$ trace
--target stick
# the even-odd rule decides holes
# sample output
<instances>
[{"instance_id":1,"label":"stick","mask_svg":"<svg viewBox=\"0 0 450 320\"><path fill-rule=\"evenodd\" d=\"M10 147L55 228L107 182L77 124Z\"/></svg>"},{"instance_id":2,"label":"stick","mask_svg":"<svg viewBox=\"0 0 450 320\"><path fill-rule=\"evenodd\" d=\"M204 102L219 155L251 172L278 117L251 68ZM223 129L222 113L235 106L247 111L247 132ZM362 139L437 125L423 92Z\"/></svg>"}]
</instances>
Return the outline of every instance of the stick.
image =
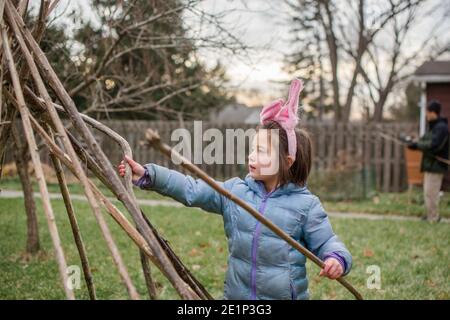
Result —
<instances>
[{"instance_id":1,"label":"stick","mask_svg":"<svg viewBox=\"0 0 450 320\"><path fill-rule=\"evenodd\" d=\"M128 155L132 159L132 153L131 148L125 139L114 131L100 122L90 117L80 113L80 116L90 125L110 137L120 146L123 151L124 155ZM114 190L96 163L89 154L87 154L79 144L70 132L67 133L78 154L83 154L87 162L92 165L89 168L98 176L100 180L114 192ZM155 285L152 281L150 265L146 261L142 259L142 251L141 254L141 262L144 275L146 282L147 290L149 293L151 299L156 299L156 294ZM131 181L131 169L127 167L125 179L125 185L132 196L135 202L137 202L133 189ZM27 95L40 107L45 110L44 101L35 95L33 91L28 86L25 89ZM53 106L59 111L66 113L63 107L53 102Z\"/></svg>"},{"instance_id":2,"label":"stick","mask_svg":"<svg viewBox=\"0 0 450 320\"><path fill-rule=\"evenodd\" d=\"M107 210L118 224L119 224L126 233L150 259L158 266L158 262L145 240L142 236L125 217L95 185L90 179L89 182L95 194L102 202ZM52 140L45 131L31 115L30 119L33 127L41 136L46 142L47 146L52 153L79 179L79 173L77 173L73 164L69 156L62 151ZM164 274L164 270L162 267L161 270Z\"/></svg>"},{"instance_id":3,"label":"stick","mask_svg":"<svg viewBox=\"0 0 450 320\"><path fill-rule=\"evenodd\" d=\"M94 192L100 199L109 213L122 228L126 233L138 246L143 253L157 266L158 266L164 275L168 276L166 272L154 255L143 237L131 224L120 211L110 202L108 198L103 195L93 182L89 180ZM79 178L70 159L52 140L34 118L35 117L30 116L31 122L36 131L37 131L46 142L47 146L53 154L57 156L72 172L78 178ZM213 299L202 286L195 279L182 264L181 261L177 260L175 265L179 268L180 272L183 276L183 279L193 280L195 284L205 292L199 296L203 299ZM160 240L165 242L161 245L165 248L167 247L171 250L164 239ZM157 234L156 229L152 230ZM148 221L149 226L153 228L149 222ZM171 251L173 255L177 258L175 254Z\"/></svg>"},{"instance_id":4,"label":"stick","mask_svg":"<svg viewBox=\"0 0 450 320\"><path fill-rule=\"evenodd\" d=\"M169 245L168 241L163 238L158 232L154 226L152 225L143 212L142 213L144 218L149 227L150 227L157 238L161 246L169 256L175 268L185 282L189 284L195 291L199 295L201 299L208 300L212 300L214 299L208 292L204 287L194 276L178 257Z\"/></svg>"},{"instance_id":5,"label":"stick","mask_svg":"<svg viewBox=\"0 0 450 320\"><path fill-rule=\"evenodd\" d=\"M144 219L151 230L157 239L160 245L169 257L171 261L178 273L185 282L203 299L209 300L213 300L213 298L199 281L191 274L189 270L182 262L171 248L168 243L158 232L151 223L145 216L144 212L142 212ZM84 158L87 163L88 167L110 190L117 196L114 191L108 184L101 171L98 167L94 159L86 152L75 138L69 133L68 133L72 143L74 146L78 154L80 154ZM156 264L160 269L159 264Z\"/></svg>"},{"instance_id":6,"label":"stick","mask_svg":"<svg viewBox=\"0 0 450 320\"><path fill-rule=\"evenodd\" d=\"M159 243L170 259L176 270L183 280L199 295L201 299L213 300L213 298L199 281L192 275L187 267L183 263L171 248L168 243L158 232L147 218L143 211L142 213L145 221L157 239ZM76 150L86 161L89 169L117 196L113 189L109 186L109 182L104 177L101 171L98 167L94 159L86 152L75 138L68 132L70 139ZM156 264L160 269L159 264Z\"/></svg>"},{"instance_id":7,"label":"stick","mask_svg":"<svg viewBox=\"0 0 450 320\"><path fill-rule=\"evenodd\" d=\"M43 204L44 212L46 216L50 234L51 236L54 247L56 259L58 263L60 276L62 281L66 296L69 300L74 300L75 298L73 291L68 285L67 266L57 228L53 211L51 205L47 187L40 159L37 151L37 147L31 126L29 115L29 112L26 106L17 71L9 44L7 33L3 23L1 26L1 32L3 40L3 46L11 77L15 93L18 103L18 107L22 120L25 134L35 171L35 175L38 182Z\"/></svg>"},{"instance_id":8,"label":"stick","mask_svg":"<svg viewBox=\"0 0 450 320\"><path fill-rule=\"evenodd\" d=\"M148 258L142 250L140 250L140 258L143 272L147 288L147 289L150 299L155 300L157 299L157 295L156 288L155 284L152 278L150 266L148 262Z\"/></svg>"},{"instance_id":9,"label":"stick","mask_svg":"<svg viewBox=\"0 0 450 320\"><path fill-rule=\"evenodd\" d=\"M3 93L2 95L3 87L3 79L4 75L3 62L3 55L4 54L0 53L0 85L1 83L0 92L0 125L2 122L2 117L3 97ZM0 25L3 25L3 15L5 3L5 0L0 0ZM2 46L2 39L0 36L0 49Z\"/></svg>"},{"instance_id":10,"label":"stick","mask_svg":"<svg viewBox=\"0 0 450 320\"><path fill-rule=\"evenodd\" d=\"M69 219L74 239L76 244L83 270L83 272L89 295L91 300L97 300L95 287L93 281L92 273L90 267L89 262L84 244L82 238L70 195L66 180L65 174L64 174L60 160L53 154L51 152L50 156L54 166L63 199Z\"/></svg>"},{"instance_id":11,"label":"stick","mask_svg":"<svg viewBox=\"0 0 450 320\"><path fill-rule=\"evenodd\" d=\"M155 236L163 250L165 251L174 267L183 280L203 299L213 300L213 298L204 287L190 272L183 264L181 260L177 256L170 247L165 239L159 235L156 229L151 224L142 211L142 214L145 221ZM66 130L70 140L78 155L79 155L85 159L83 161L87 163L88 167L116 196L119 200L119 197L115 189L106 178L97 163L80 144L71 133ZM80 115L86 123L108 136L117 142L126 155L129 149L128 155L131 154L131 149L127 141L107 126L88 116L80 113ZM27 85L25 88L25 92L32 101L34 105L41 108L35 112L41 112L45 110L44 101L34 94L34 93ZM54 107L61 112L67 113L62 106L55 103L53 103ZM131 180L131 174L129 179Z\"/></svg>"},{"instance_id":12,"label":"stick","mask_svg":"<svg viewBox=\"0 0 450 320\"><path fill-rule=\"evenodd\" d=\"M160 245L169 257L176 270L181 277L202 299L213 300L213 298L199 281L191 274L189 270L182 262L171 248L168 243L158 232L147 218L143 212L142 213L145 221L157 239ZM87 163L88 167L116 196L118 198L117 194L115 192L114 188L112 188L95 161L80 144L70 132L67 132L72 143L76 151ZM110 128L100 123L96 124L97 121L88 116L82 115L84 119L86 116L86 122L95 128L106 134L108 131L112 131ZM39 104L39 100L29 88L25 88L31 91L27 92L30 96L34 95L35 102ZM54 104L58 111L65 112L60 105ZM159 264L156 265L161 269ZM127 144L126 140L122 140Z\"/></svg>"},{"instance_id":13,"label":"stick","mask_svg":"<svg viewBox=\"0 0 450 320\"><path fill-rule=\"evenodd\" d=\"M378 132L376 133L387 140L389 140L395 143L403 146L407 146L407 144L399 139L383 133L382 132ZM434 156L435 159L445 164L450 165L450 160L443 158L439 156Z\"/></svg>"},{"instance_id":14,"label":"stick","mask_svg":"<svg viewBox=\"0 0 450 320\"><path fill-rule=\"evenodd\" d=\"M13 112L8 112L8 106L5 102L6 110L6 115L5 119L2 119L3 107L4 102L3 99L3 91L7 88L4 88L3 83L3 79L8 70L4 70L3 65L4 60L4 56L3 51L0 51L0 66L1 72L0 105L0 161L0 179L2 175L3 166L5 158L5 151L10 135L12 131L12 121L15 119L17 110L15 108L11 108ZM3 17L4 19L4 12L5 0L0 0L0 26L4 24ZM2 46L3 38L0 32L0 48L4 47Z\"/></svg>"},{"instance_id":15,"label":"stick","mask_svg":"<svg viewBox=\"0 0 450 320\"><path fill-rule=\"evenodd\" d=\"M43 138L46 142L47 146L53 146L53 149L60 150L59 154L54 152L57 157L68 167L77 178L81 181L80 172L76 170L69 156L58 148L51 138L47 135L45 131L38 123L30 113L31 123L33 127ZM99 217L95 217L101 227L100 228L109 248L110 248L110 237L111 237L109 229L102 215ZM97 194L100 192L93 182L88 179L89 186L94 192L95 196L104 202L107 198L102 195ZM11 104L17 107L17 103L14 98L7 93L8 99L13 103ZM113 257L113 261L116 262L117 249L113 249L116 251L112 251L110 250ZM116 247L114 241L112 241L112 248ZM70 161L70 167L67 162L68 158ZM121 259L120 254L118 255L119 259ZM106 233L103 232L106 228ZM120 269L119 272L122 276Z\"/></svg>"},{"instance_id":16,"label":"stick","mask_svg":"<svg viewBox=\"0 0 450 320\"><path fill-rule=\"evenodd\" d=\"M94 183L90 180L88 180L91 187L96 196L97 196L114 219L122 228L127 234L152 261L158 266L158 262L143 237L131 224L125 217L111 202L108 198L104 196ZM69 156L60 149L33 116L30 115L31 124L33 127L44 140L51 153L55 155L74 175L80 181L79 173L76 170ZM11 97L7 97L13 101L13 105L17 104ZM163 267L161 270L164 273Z\"/></svg>"},{"instance_id":17,"label":"stick","mask_svg":"<svg viewBox=\"0 0 450 320\"><path fill-rule=\"evenodd\" d=\"M181 166L194 174L204 181L214 189L244 209L273 232L293 247L312 261L321 268L324 268L324 262L303 246L293 239L286 233L271 221L262 215L247 203L216 183L216 182L203 171L193 164L187 159L174 150L169 146L161 141L159 135L155 131L148 129L146 133L146 138L150 145L171 159L177 159ZM361 294L348 282L343 277L335 279L352 293L356 299L361 300L363 299Z\"/></svg>"}]
</instances>

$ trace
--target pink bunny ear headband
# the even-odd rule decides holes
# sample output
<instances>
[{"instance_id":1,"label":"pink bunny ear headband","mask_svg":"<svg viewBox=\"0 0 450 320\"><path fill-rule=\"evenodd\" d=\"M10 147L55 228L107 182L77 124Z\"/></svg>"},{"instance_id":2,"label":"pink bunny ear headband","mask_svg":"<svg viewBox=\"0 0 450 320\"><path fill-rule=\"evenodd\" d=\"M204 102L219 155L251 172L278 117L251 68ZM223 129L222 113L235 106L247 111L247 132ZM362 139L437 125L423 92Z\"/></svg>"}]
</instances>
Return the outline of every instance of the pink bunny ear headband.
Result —
<instances>
[{"instance_id":1,"label":"pink bunny ear headband","mask_svg":"<svg viewBox=\"0 0 450 320\"><path fill-rule=\"evenodd\" d=\"M303 89L303 82L298 79L294 79L291 83L288 100L285 104L284 99L279 99L265 106L260 114L260 123L263 125L271 121L277 122L286 132L288 140L288 145L289 155L295 158L296 157L297 143L295 132L295 128L299 120L297 114L300 94Z\"/></svg>"}]
</instances>

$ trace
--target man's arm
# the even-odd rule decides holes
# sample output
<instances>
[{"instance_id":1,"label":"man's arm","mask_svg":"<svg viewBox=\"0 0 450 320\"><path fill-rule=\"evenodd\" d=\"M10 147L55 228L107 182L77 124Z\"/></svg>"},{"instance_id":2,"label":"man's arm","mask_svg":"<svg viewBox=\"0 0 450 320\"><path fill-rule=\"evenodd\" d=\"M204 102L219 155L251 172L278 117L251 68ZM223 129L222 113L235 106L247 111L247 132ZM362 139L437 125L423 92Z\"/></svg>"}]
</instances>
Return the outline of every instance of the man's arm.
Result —
<instances>
[{"instance_id":1,"label":"man's arm","mask_svg":"<svg viewBox=\"0 0 450 320\"><path fill-rule=\"evenodd\" d=\"M445 126L436 126L432 131L431 139L427 139L421 138L417 143L417 149L427 152L433 153L434 154L438 152L448 138L448 131Z\"/></svg>"}]
</instances>

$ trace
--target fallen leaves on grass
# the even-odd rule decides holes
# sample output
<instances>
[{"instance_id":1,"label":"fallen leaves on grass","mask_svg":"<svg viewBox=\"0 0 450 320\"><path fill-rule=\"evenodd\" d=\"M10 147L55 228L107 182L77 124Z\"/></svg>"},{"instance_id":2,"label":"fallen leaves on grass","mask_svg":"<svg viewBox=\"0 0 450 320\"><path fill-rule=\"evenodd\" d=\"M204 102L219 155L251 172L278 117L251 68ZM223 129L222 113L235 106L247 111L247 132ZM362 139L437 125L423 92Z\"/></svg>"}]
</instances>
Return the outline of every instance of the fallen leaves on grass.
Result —
<instances>
[{"instance_id":1,"label":"fallen leaves on grass","mask_svg":"<svg viewBox=\"0 0 450 320\"><path fill-rule=\"evenodd\" d=\"M426 285L431 288L435 288L436 287L436 283L431 279L427 279L425 282Z\"/></svg>"},{"instance_id":2,"label":"fallen leaves on grass","mask_svg":"<svg viewBox=\"0 0 450 320\"><path fill-rule=\"evenodd\" d=\"M366 257L372 257L374 256L374 252L370 249L368 248L364 248L363 252L363 256Z\"/></svg>"}]
</instances>

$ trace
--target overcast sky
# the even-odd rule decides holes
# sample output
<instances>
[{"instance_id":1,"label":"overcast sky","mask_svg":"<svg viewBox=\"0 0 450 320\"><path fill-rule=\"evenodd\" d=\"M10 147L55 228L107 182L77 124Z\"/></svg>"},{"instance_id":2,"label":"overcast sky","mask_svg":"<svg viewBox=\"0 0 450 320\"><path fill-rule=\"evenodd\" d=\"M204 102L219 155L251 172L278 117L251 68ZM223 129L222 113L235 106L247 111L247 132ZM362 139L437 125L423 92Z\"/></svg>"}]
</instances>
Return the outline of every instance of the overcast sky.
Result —
<instances>
[{"instance_id":1,"label":"overcast sky","mask_svg":"<svg viewBox=\"0 0 450 320\"><path fill-rule=\"evenodd\" d=\"M250 61L239 57L232 57L224 58L216 53L202 52L209 60L220 59L227 61L228 73L233 78L233 83L244 89L262 89L264 94L260 95L254 99L246 92L240 95L241 100L250 104L259 105L280 94L280 88L284 90L285 86L278 85L273 82L290 81L289 77L283 70L283 62L284 54L292 52L292 46L289 40L289 35L292 22L289 18L289 10L282 0L234 0L222 1L206 0L203 5L207 12L220 12L224 10L235 10L227 16L226 21L239 36L243 42L254 48L250 53ZM420 47L424 40L428 38L434 25L436 16L441 15L438 11L450 13L450 0L430 0L418 15L433 8L429 15L418 21L405 41L404 47L413 52ZM438 33L446 35L447 43L450 43L450 16L440 28L448 31ZM379 33L381 43L386 37L386 44L391 42L392 36L387 30ZM353 73L353 64L347 66L345 61L341 61L341 75L347 71ZM337 4L346 5L346 1L338 1ZM449 54L443 58L450 59ZM366 0L368 2L380 0Z\"/></svg>"},{"instance_id":2,"label":"overcast sky","mask_svg":"<svg viewBox=\"0 0 450 320\"><path fill-rule=\"evenodd\" d=\"M277 82L290 80L283 70L283 53L290 52L290 44L288 40L289 22L286 18L286 9L282 4L282 0L205 0L200 6L209 13L230 12L224 16L224 26L228 28L244 43L252 48L247 56L232 56L221 52L204 49L200 50L200 57L206 64L213 65L218 59L225 65L233 87L229 90L238 89L238 101L251 105L260 105L279 95L280 88L285 88L277 84ZM94 19L89 8L89 1L83 0L62 0L56 13L68 12L72 9L79 10L88 18ZM415 38L418 42L428 35L426 26L431 24L424 21L425 26L420 30L424 31L415 34L409 45L414 46ZM430 0L437 4L442 4L439 8L450 8L450 0ZM251 94L252 89L260 91L256 96ZM194 24L192 29L196 28L194 21L186 20ZM450 18L448 25L450 30Z\"/></svg>"},{"instance_id":3,"label":"overcast sky","mask_svg":"<svg viewBox=\"0 0 450 320\"><path fill-rule=\"evenodd\" d=\"M282 53L286 45L285 39L288 28L286 21L282 21L278 15L280 8L273 8L275 1L259 0L205 0L200 7L208 12L217 13L232 10L223 19L224 23L243 43L252 48L248 55L235 57L222 54L216 50L200 49L200 58L207 64L213 66L218 59L225 65L232 86L231 90L237 89L246 93L239 93L239 100L244 103L258 105L261 101L274 96L279 92L279 87L273 82L289 80L282 70ZM62 0L53 14L59 17L56 21L61 21L72 10L82 11L87 19L96 20L89 9L89 2L84 0ZM257 97L252 97L249 92L253 89L260 91ZM70 24L75 23L70 20Z\"/></svg>"},{"instance_id":4,"label":"overcast sky","mask_svg":"<svg viewBox=\"0 0 450 320\"><path fill-rule=\"evenodd\" d=\"M257 0L239 0L217 1L204 1L205 10L209 12L219 12L223 10L233 10L227 17L225 21L244 43L250 47L249 56L241 57L228 57L218 56L216 52L203 52L203 55L214 60L214 56L224 62L227 66L228 74L232 80L232 84L236 86L241 92L238 97L241 101L251 105L258 105L279 94L280 86L275 83L289 80L288 76L283 72L283 54L288 52L289 48L288 34L289 30L289 23L283 19L283 8L279 5L283 1ZM259 90L259 94L254 97L250 95L252 89Z\"/></svg>"}]
</instances>

